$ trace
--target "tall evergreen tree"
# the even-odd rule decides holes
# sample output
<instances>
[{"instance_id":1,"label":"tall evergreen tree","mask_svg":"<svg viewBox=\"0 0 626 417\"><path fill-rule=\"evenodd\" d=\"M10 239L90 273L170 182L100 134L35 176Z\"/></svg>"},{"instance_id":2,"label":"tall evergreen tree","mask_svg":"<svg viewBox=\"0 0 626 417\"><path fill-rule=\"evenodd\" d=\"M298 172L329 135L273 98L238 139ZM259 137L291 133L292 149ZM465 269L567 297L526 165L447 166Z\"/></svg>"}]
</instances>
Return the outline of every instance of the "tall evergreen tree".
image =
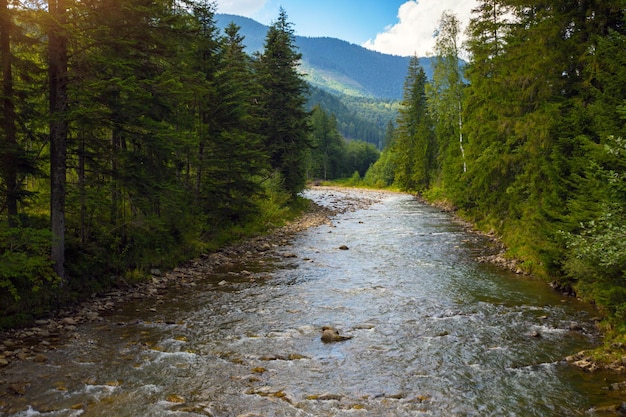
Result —
<instances>
[{"instance_id":1,"label":"tall evergreen tree","mask_svg":"<svg viewBox=\"0 0 626 417\"><path fill-rule=\"evenodd\" d=\"M263 119L262 129L272 168L282 176L286 190L294 196L303 189L306 181L306 152L310 145L309 136L308 114L305 109L307 85L301 74L297 70L301 56L296 50L294 31L285 11L281 7L278 20L270 26L265 40L264 51L257 59L257 75L261 88L259 99L262 110L261 115Z\"/></svg>"},{"instance_id":2,"label":"tall evergreen tree","mask_svg":"<svg viewBox=\"0 0 626 417\"><path fill-rule=\"evenodd\" d=\"M61 278L65 279L65 226L66 172L69 104L67 92L68 84L68 40L64 26L67 20L67 6L65 0L48 0L48 9L50 23L48 33L48 61L50 124L50 201L51 227L53 235L51 258L55 266L55 271Z\"/></svg>"},{"instance_id":3,"label":"tall evergreen tree","mask_svg":"<svg viewBox=\"0 0 626 417\"><path fill-rule=\"evenodd\" d=\"M395 182L403 190L422 191L429 185L432 173L434 154L434 141L432 121L428 109L426 95L427 78L418 58L414 56L410 59L407 77L405 81L402 105L398 119L398 126L392 150L396 163Z\"/></svg>"},{"instance_id":4,"label":"tall evergreen tree","mask_svg":"<svg viewBox=\"0 0 626 417\"><path fill-rule=\"evenodd\" d=\"M0 120L0 135L3 139L0 154L0 176L3 192L4 201L0 203L2 207L1 214L6 209L9 227L17 227L18 203L18 169L19 151L17 139L14 89L13 84L13 61L11 46L15 26L13 20L13 14L9 8L7 0L0 0L0 58L2 82L2 94Z\"/></svg>"},{"instance_id":5,"label":"tall evergreen tree","mask_svg":"<svg viewBox=\"0 0 626 417\"><path fill-rule=\"evenodd\" d=\"M261 136L256 132L258 121L255 115L254 98L259 89L252 71L252 61L244 51L243 37L240 35L238 26L231 24L225 29L225 35L219 42L219 52L213 81L214 101L209 102L210 118L210 140L206 142L204 161L203 197L205 204L210 204L208 212L216 221L216 225L225 222L240 222L257 211L254 202L261 192L259 177L267 168L267 156L262 146Z\"/></svg>"}]
</instances>

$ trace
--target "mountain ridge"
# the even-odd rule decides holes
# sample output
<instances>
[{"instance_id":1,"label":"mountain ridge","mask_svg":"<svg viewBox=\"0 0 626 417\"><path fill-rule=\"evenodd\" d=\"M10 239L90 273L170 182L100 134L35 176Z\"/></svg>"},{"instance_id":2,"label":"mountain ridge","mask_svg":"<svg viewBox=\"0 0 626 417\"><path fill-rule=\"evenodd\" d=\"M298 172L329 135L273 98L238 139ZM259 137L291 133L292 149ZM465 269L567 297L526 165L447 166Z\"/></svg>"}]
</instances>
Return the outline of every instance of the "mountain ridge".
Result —
<instances>
[{"instance_id":1,"label":"mountain ridge","mask_svg":"<svg viewBox=\"0 0 626 417\"><path fill-rule=\"evenodd\" d=\"M301 68L308 82L317 87L330 92L372 98L401 100L404 82L407 73L410 57L405 57L380 53L346 41L330 37L308 37L295 35L295 43L302 55ZM248 53L262 52L268 27L252 19L242 16L226 14L215 14L217 25L222 31L231 21L240 27L240 34L244 36L244 44ZM429 79L432 75L431 58L420 58L420 62Z\"/></svg>"}]
</instances>

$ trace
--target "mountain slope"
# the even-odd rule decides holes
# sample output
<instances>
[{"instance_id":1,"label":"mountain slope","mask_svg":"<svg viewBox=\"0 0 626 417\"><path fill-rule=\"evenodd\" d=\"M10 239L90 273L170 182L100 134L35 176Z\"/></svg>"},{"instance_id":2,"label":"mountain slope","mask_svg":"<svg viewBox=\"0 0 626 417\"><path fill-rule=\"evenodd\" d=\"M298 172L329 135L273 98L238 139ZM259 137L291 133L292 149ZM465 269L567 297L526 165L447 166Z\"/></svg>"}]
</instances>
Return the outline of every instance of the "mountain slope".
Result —
<instances>
[{"instance_id":1,"label":"mountain slope","mask_svg":"<svg viewBox=\"0 0 626 417\"><path fill-rule=\"evenodd\" d=\"M311 84L330 92L359 96L386 99L401 99L404 80L408 71L409 58L379 53L338 39L325 37L315 38L296 36L296 44L302 56L302 69ZM248 18L234 15L216 14L217 26L224 29L231 21L241 28L240 33L245 36L244 43L249 53L257 52L262 50L268 27ZM429 78L432 73L429 58L420 58L420 62Z\"/></svg>"}]
</instances>

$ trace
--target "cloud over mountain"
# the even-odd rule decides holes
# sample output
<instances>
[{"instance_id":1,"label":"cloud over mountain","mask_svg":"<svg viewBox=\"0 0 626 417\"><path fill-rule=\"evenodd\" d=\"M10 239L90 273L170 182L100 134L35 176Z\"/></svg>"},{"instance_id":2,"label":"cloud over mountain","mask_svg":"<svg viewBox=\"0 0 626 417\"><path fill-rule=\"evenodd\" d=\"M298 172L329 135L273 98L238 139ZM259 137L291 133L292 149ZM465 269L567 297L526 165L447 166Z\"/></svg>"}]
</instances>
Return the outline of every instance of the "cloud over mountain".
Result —
<instances>
[{"instance_id":1,"label":"cloud over mountain","mask_svg":"<svg viewBox=\"0 0 626 417\"><path fill-rule=\"evenodd\" d=\"M367 41L361 46L384 53L405 56L415 55L424 57L433 51L435 42L434 33L438 25L439 18L444 11L451 10L458 16L463 25L462 29L466 29L471 14L471 10L477 6L477 0L410 0L401 5L398 11L398 23L388 26L384 32L377 34L375 38Z\"/></svg>"}]
</instances>

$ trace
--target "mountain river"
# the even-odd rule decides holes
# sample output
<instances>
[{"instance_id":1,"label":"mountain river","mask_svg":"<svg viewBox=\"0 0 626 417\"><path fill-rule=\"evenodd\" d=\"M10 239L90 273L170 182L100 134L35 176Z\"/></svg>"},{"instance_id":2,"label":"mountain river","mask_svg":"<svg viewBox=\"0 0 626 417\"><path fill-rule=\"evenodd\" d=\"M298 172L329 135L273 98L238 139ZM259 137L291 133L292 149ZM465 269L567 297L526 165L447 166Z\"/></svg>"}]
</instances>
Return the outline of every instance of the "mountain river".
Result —
<instances>
[{"instance_id":1,"label":"mountain river","mask_svg":"<svg viewBox=\"0 0 626 417\"><path fill-rule=\"evenodd\" d=\"M591 318L598 314L589 306L555 292L543 282L504 271L475 260L490 245L487 239L467 232L451 216L403 194L387 193L371 206L334 215L329 224L311 228L294 236L289 245L277 248L273 262L248 262L244 259L229 270L206 275L191 286L171 290L160 304L141 298L120 306L95 322L79 324L71 340L45 353L46 362L24 360L0 369L0 417L61 416L401 416L613 416L602 407L620 402L619 393L608 389L615 375L584 372L564 362L562 358L600 343ZM305 195L321 205L335 206L368 191L311 189ZM333 326L352 339L327 344L320 342L321 327ZM7 395L8 386L21 381L28 387L17 395ZM584 330L569 330L574 321Z\"/></svg>"}]
</instances>

